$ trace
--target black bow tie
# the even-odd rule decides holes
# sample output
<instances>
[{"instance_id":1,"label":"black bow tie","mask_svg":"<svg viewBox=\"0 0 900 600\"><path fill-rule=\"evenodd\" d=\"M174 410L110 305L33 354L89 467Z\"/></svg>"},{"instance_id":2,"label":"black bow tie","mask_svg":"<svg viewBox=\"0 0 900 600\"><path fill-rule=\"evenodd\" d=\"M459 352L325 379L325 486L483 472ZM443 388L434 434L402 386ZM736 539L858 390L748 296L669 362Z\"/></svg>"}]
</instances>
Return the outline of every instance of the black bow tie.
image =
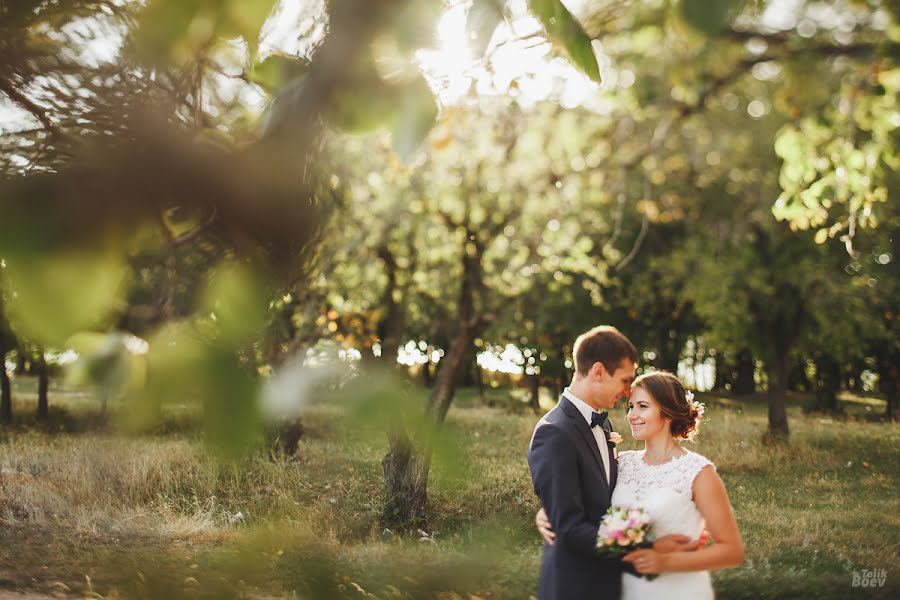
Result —
<instances>
[{"instance_id":1,"label":"black bow tie","mask_svg":"<svg viewBox=\"0 0 900 600\"><path fill-rule=\"evenodd\" d=\"M600 413L592 412L591 419L591 428L599 426L603 426L604 422L606 422L608 418L608 411L604 411Z\"/></svg>"}]
</instances>

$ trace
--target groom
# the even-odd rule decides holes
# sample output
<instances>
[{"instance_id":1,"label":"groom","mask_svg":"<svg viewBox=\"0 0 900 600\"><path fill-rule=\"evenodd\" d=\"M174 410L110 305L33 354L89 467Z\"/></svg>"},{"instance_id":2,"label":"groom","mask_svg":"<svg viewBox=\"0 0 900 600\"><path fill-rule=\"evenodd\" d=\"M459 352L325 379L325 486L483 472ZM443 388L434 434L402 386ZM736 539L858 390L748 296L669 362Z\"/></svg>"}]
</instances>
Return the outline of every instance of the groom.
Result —
<instances>
[{"instance_id":1,"label":"groom","mask_svg":"<svg viewBox=\"0 0 900 600\"><path fill-rule=\"evenodd\" d=\"M623 565L620 559L598 556L595 549L598 527L609 506L617 475L616 452L608 439L612 429L606 414L619 398L629 396L638 356L634 345L614 327L599 326L579 336L574 345L575 375L556 406L536 424L528 454L528 461L535 490L556 532L556 543L544 546L538 593L539 600L613 600L619 598Z\"/></svg>"}]
</instances>

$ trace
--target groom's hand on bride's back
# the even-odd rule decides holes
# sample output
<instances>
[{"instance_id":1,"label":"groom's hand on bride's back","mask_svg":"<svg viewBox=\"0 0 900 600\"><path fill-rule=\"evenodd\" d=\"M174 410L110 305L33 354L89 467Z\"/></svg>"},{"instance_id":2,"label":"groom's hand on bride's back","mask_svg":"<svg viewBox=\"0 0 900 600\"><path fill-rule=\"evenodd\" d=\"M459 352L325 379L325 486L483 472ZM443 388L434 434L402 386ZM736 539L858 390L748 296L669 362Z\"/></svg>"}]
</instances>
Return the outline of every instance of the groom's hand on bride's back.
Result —
<instances>
[{"instance_id":1,"label":"groom's hand on bride's back","mask_svg":"<svg viewBox=\"0 0 900 600\"><path fill-rule=\"evenodd\" d=\"M672 534L661 537L654 541L653 549L661 553L684 552L688 552L696 550L701 546L701 539L693 539L684 535Z\"/></svg>"},{"instance_id":2,"label":"groom's hand on bride's back","mask_svg":"<svg viewBox=\"0 0 900 600\"><path fill-rule=\"evenodd\" d=\"M653 549L660 553L687 552L697 550L706 540L702 538L696 540L684 535L675 534L671 534L662 537L656 540L653 545ZM538 531L541 536L548 545L554 545L556 536L546 513L542 507L535 515L535 524Z\"/></svg>"},{"instance_id":3,"label":"groom's hand on bride's back","mask_svg":"<svg viewBox=\"0 0 900 600\"><path fill-rule=\"evenodd\" d=\"M535 524L537 529L541 536L548 545L553 546L555 542L556 535L553 531L552 526L543 507L542 506L535 516Z\"/></svg>"}]
</instances>

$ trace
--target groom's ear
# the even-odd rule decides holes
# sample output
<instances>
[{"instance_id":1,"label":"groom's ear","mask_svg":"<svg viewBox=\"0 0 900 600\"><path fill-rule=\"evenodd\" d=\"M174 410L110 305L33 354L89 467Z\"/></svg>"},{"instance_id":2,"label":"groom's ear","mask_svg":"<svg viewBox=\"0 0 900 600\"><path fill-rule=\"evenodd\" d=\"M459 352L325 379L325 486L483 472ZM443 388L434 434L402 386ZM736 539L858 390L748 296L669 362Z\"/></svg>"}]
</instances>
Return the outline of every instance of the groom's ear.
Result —
<instances>
[{"instance_id":1,"label":"groom's ear","mask_svg":"<svg viewBox=\"0 0 900 600\"><path fill-rule=\"evenodd\" d=\"M602 362L597 362L593 363L591 370L591 375L599 381L603 379L603 377L607 372Z\"/></svg>"}]
</instances>

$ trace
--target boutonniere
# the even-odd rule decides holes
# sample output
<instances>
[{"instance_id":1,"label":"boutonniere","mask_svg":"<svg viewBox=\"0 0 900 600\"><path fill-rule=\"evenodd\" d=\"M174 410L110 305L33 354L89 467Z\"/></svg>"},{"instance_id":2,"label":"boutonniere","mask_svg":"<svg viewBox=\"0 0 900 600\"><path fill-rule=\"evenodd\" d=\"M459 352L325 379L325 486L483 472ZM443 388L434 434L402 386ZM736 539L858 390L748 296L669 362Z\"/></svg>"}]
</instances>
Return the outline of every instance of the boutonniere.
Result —
<instances>
[{"instance_id":1,"label":"boutonniere","mask_svg":"<svg viewBox=\"0 0 900 600\"><path fill-rule=\"evenodd\" d=\"M609 432L605 432L608 443L611 443L614 447L621 443L623 440L622 436L618 433L614 431Z\"/></svg>"}]
</instances>

